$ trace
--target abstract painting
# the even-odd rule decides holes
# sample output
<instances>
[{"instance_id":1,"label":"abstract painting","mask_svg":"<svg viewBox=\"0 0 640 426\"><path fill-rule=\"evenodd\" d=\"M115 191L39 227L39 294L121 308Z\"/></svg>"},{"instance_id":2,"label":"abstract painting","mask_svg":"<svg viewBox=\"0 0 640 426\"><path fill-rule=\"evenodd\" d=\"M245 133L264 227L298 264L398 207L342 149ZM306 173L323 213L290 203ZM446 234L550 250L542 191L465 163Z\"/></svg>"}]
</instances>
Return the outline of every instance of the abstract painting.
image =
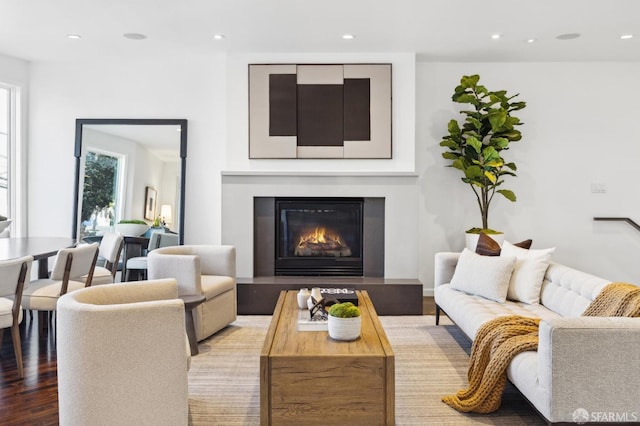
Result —
<instances>
[{"instance_id":1,"label":"abstract painting","mask_svg":"<svg viewBox=\"0 0 640 426\"><path fill-rule=\"evenodd\" d=\"M379 158L388 159L392 157L391 131L391 64L249 64L249 158L255 159L266 158L339 158L350 159Z\"/></svg>"}]
</instances>

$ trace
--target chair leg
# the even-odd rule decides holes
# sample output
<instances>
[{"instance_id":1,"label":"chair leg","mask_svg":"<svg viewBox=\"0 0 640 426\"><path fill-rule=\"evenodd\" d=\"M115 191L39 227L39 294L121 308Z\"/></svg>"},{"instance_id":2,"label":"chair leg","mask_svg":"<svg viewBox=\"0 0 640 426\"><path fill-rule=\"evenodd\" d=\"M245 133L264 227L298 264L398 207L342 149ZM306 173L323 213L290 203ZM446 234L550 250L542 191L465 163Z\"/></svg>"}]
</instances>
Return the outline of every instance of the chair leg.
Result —
<instances>
[{"instance_id":1,"label":"chair leg","mask_svg":"<svg viewBox=\"0 0 640 426\"><path fill-rule=\"evenodd\" d=\"M46 317L46 312L44 311L38 311L37 310L38 314L39 334L43 334L45 330L45 325L47 320Z\"/></svg>"},{"instance_id":2,"label":"chair leg","mask_svg":"<svg viewBox=\"0 0 640 426\"><path fill-rule=\"evenodd\" d=\"M441 310L439 306L436 303L435 310L435 325L439 325L440 310Z\"/></svg>"},{"instance_id":3,"label":"chair leg","mask_svg":"<svg viewBox=\"0 0 640 426\"><path fill-rule=\"evenodd\" d=\"M14 349L15 356L18 369L19 377L24 379L24 373L22 355L20 333L19 328L19 324L14 324L11 329L12 333L12 338Z\"/></svg>"}]
</instances>

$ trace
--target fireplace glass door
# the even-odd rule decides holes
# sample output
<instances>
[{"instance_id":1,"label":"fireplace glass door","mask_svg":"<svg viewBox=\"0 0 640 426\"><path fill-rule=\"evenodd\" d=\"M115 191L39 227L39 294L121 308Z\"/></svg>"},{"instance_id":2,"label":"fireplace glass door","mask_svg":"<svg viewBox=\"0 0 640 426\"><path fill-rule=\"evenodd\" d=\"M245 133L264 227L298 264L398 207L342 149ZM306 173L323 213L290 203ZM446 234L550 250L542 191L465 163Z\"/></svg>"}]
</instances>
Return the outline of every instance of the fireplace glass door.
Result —
<instances>
[{"instance_id":1,"label":"fireplace glass door","mask_svg":"<svg viewBox=\"0 0 640 426\"><path fill-rule=\"evenodd\" d=\"M275 271L276 275L342 275L359 276L363 275L362 248L362 230L363 198L277 198L276 203L277 222Z\"/></svg>"}]
</instances>

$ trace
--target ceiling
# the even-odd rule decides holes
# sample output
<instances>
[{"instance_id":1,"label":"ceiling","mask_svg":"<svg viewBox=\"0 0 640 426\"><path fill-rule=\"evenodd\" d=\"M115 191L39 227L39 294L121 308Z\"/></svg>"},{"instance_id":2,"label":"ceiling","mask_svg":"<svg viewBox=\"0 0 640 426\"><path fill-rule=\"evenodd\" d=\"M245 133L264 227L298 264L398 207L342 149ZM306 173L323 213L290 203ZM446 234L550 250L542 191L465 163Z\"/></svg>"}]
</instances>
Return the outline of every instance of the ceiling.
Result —
<instances>
[{"instance_id":1,"label":"ceiling","mask_svg":"<svg viewBox=\"0 0 640 426\"><path fill-rule=\"evenodd\" d=\"M186 54L207 55L217 52L359 52L415 52L420 61L640 61L640 1L636 0L371 0L325 0L321 2L296 0L0 0L0 53L31 61L84 61L96 58L179 57ZM126 33L141 33L148 37L143 40L133 40L122 37ZM568 40L557 40L558 35L580 33L580 37ZM620 40L622 34L635 34L634 39ZM342 34L355 34L353 40L342 40ZM81 34L81 39L68 39L67 34ZM495 32L502 35L497 41L490 37ZM215 40L213 34L224 34L224 39Z\"/></svg>"}]
</instances>

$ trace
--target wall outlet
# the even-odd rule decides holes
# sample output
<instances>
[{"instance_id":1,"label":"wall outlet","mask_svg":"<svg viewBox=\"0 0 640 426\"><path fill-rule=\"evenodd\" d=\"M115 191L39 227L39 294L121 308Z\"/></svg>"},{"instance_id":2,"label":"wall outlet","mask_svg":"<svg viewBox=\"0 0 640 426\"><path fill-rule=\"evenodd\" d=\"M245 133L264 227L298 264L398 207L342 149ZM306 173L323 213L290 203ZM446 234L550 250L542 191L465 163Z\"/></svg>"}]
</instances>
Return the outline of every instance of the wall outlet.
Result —
<instances>
[{"instance_id":1,"label":"wall outlet","mask_svg":"<svg viewBox=\"0 0 640 426\"><path fill-rule=\"evenodd\" d=\"M607 191L606 184L602 183L591 183L591 193L606 193Z\"/></svg>"}]
</instances>

